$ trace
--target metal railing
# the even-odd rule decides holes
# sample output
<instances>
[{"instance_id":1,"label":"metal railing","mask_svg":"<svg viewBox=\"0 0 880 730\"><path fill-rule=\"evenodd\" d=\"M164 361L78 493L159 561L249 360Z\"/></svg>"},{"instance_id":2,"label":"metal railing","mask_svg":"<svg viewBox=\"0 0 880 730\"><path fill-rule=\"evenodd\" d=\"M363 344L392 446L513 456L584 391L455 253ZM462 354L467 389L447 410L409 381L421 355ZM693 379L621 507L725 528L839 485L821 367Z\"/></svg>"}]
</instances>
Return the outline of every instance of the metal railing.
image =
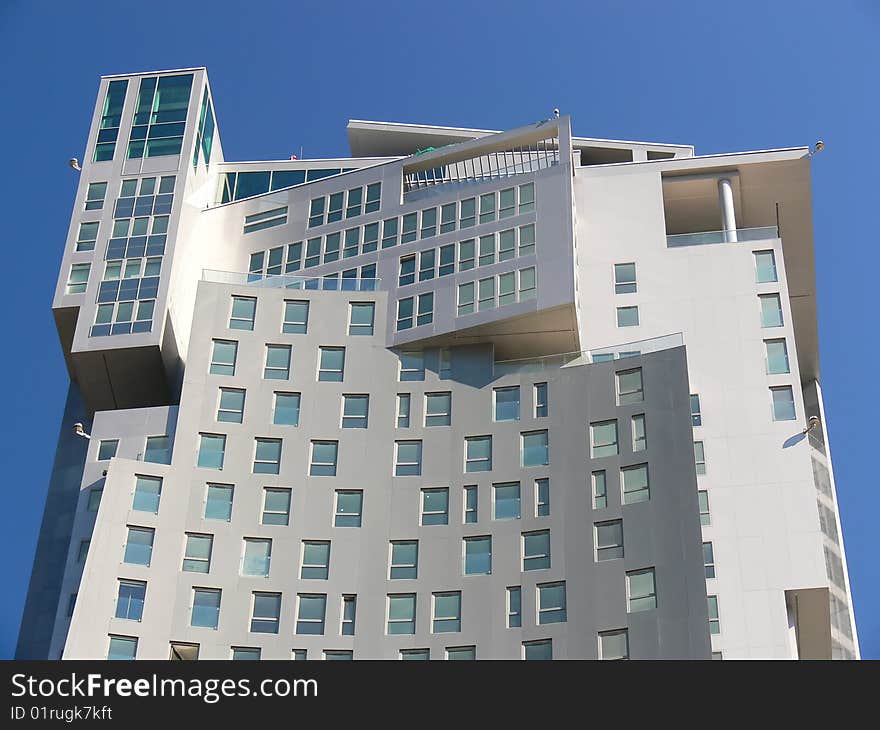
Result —
<instances>
[{"instance_id":1,"label":"metal railing","mask_svg":"<svg viewBox=\"0 0 880 730\"><path fill-rule=\"evenodd\" d=\"M262 288L282 288L298 290L347 291L379 291L381 278L347 278L320 276L297 276L284 274L272 275L256 273L232 272L208 269L202 269L202 280L220 283L252 286Z\"/></svg>"},{"instance_id":2,"label":"metal railing","mask_svg":"<svg viewBox=\"0 0 880 730\"><path fill-rule=\"evenodd\" d=\"M747 242L779 238L777 226L760 227L737 229L733 231L724 230L667 235L667 248L736 242Z\"/></svg>"}]
</instances>

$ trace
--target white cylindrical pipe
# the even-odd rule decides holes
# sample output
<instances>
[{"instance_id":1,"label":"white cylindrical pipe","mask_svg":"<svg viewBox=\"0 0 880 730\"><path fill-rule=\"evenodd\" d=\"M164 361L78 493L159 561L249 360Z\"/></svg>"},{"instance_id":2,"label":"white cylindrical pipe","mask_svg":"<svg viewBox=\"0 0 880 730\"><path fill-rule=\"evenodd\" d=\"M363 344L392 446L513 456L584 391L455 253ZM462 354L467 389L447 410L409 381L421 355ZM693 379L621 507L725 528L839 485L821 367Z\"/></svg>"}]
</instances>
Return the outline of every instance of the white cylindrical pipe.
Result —
<instances>
[{"instance_id":1,"label":"white cylindrical pipe","mask_svg":"<svg viewBox=\"0 0 880 730\"><path fill-rule=\"evenodd\" d=\"M725 233L725 238L727 242L737 242L737 229L735 213L733 190L732 184L730 178L721 178L718 183L719 194L722 217L722 226Z\"/></svg>"}]
</instances>

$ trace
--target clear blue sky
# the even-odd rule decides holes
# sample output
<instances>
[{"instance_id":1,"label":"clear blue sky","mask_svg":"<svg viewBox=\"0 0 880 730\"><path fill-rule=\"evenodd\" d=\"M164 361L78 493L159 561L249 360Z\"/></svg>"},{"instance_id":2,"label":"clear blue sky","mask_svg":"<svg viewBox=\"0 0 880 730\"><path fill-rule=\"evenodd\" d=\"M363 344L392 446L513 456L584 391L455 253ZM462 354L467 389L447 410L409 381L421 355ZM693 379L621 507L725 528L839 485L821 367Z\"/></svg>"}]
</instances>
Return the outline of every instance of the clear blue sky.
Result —
<instances>
[{"instance_id":1,"label":"clear blue sky","mask_svg":"<svg viewBox=\"0 0 880 730\"><path fill-rule=\"evenodd\" d=\"M354 118L505 129L548 117L555 105L571 117L577 135L694 144L700 154L812 144L821 137L828 146L813 162L813 184L822 378L856 612L864 657L880 658L880 583L876 521L880 511L877 471L868 458L877 448L878 379L868 375L879 359L875 274L880 268L878 225L869 223L878 208L877 162L880 5L874 0L738 0L729 2L632 0L382 2L223 2L0 0L0 48L3 55L2 97L4 248L7 252L2 331L7 333L0 374L9 406L0 421L4 499L0 517L4 586L0 615L0 658L14 650L68 379L49 308L77 182L66 159L82 155L100 75L206 65L227 160L283 159L303 147L306 157L347 155L345 121Z\"/></svg>"}]
</instances>

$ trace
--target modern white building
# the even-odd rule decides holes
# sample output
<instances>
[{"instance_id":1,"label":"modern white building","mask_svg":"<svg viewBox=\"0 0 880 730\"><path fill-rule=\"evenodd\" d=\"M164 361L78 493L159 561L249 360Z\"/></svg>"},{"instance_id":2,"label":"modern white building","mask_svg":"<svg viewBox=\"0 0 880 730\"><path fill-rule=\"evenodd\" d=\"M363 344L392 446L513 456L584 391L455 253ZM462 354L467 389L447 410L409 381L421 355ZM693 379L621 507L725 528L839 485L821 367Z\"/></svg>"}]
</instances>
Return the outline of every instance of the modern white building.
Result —
<instances>
[{"instance_id":1,"label":"modern white building","mask_svg":"<svg viewBox=\"0 0 880 730\"><path fill-rule=\"evenodd\" d=\"M226 163L204 68L102 78L52 307L71 380L17 651L18 658L254 659L859 658L820 383L808 147L701 156L690 146L574 138L566 115L505 132L352 120L348 126L351 158Z\"/></svg>"}]
</instances>

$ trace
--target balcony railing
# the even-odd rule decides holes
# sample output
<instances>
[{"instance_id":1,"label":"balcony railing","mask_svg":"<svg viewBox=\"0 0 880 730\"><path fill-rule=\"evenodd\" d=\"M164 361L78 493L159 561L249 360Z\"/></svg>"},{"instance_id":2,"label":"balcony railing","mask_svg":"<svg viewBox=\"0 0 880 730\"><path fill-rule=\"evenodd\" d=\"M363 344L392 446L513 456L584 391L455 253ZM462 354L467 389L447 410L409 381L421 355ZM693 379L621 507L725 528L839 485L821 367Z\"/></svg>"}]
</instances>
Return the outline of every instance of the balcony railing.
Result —
<instances>
[{"instance_id":1,"label":"balcony railing","mask_svg":"<svg viewBox=\"0 0 880 730\"><path fill-rule=\"evenodd\" d=\"M683 336L680 332L663 336L602 348L536 357L494 362L494 372L496 376L520 373L527 373L566 367L573 367L619 359L670 349L684 344Z\"/></svg>"},{"instance_id":2,"label":"balcony railing","mask_svg":"<svg viewBox=\"0 0 880 730\"><path fill-rule=\"evenodd\" d=\"M352 278L281 275L268 275L256 273L232 272L207 269L202 270L202 280L228 284L245 285L262 288L280 288L306 290L339 291L379 291L381 278Z\"/></svg>"},{"instance_id":3,"label":"balcony railing","mask_svg":"<svg viewBox=\"0 0 880 730\"><path fill-rule=\"evenodd\" d=\"M734 231L712 231L667 235L667 248L677 247L738 242L748 242L778 238L778 228L774 226L737 229Z\"/></svg>"}]
</instances>

